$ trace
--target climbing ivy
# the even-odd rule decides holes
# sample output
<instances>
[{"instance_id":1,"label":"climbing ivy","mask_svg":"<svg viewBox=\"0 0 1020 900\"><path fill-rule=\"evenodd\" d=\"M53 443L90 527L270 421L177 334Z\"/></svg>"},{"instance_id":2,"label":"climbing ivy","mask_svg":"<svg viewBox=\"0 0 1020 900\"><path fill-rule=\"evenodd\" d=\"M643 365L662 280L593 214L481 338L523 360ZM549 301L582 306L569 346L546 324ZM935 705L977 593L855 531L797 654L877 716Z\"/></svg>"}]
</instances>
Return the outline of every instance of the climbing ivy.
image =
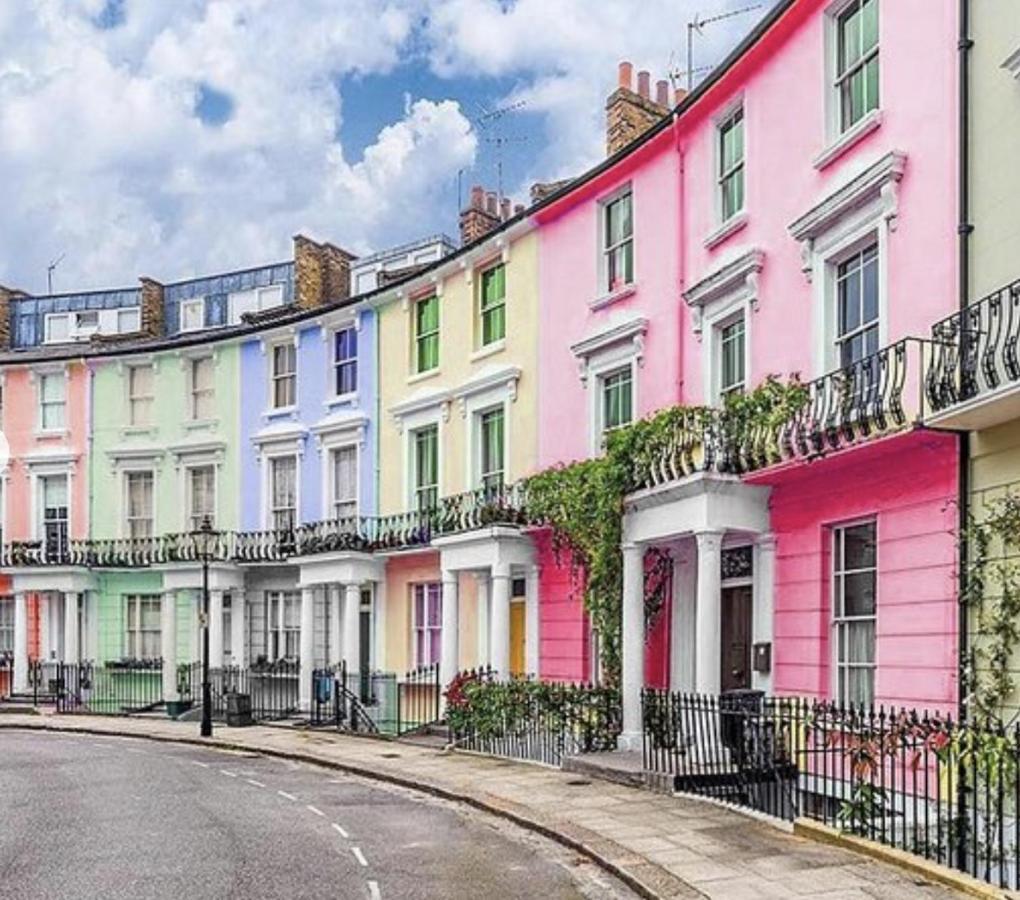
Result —
<instances>
[{"instance_id":1,"label":"climbing ivy","mask_svg":"<svg viewBox=\"0 0 1020 900\"><path fill-rule=\"evenodd\" d=\"M779 459L778 431L782 424L804 407L808 399L807 388L795 377L785 381L770 375L759 387L747 393L728 397L722 410L699 406L673 406L609 434L603 457L551 468L528 479L525 486L529 519L551 527L553 551L558 561L568 563L575 588L582 594L592 624L599 636L601 661L606 682L614 686L619 679L622 582L622 525L624 496L642 486L648 472L662 467L662 459L679 456L689 457L690 469L707 453L702 443L710 440L729 448L754 445L759 466Z\"/></svg>"},{"instance_id":2,"label":"climbing ivy","mask_svg":"<svg viewBox=\"0 0 1020 900\"><path fill-rule=\"evenodd\" d=\"M1011 658L1020 640L1020 566L1016 560L1020 550L1020 494L1010 493L992 502L982 512L972 513L963 538L968 552L962 598L977 630L964 655L964 696L968 714L974 723L991 723L997 721L1005 705L1014 695L1016 684Z\"/></svg>"}]
</instances>

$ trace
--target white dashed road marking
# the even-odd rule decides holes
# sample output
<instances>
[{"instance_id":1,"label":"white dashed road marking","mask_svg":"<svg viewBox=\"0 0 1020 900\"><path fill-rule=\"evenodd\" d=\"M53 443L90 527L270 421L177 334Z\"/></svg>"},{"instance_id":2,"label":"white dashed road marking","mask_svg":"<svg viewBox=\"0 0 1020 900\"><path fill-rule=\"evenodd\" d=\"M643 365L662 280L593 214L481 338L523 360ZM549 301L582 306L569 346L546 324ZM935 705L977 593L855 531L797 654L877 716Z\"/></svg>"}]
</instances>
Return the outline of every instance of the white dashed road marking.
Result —
<instances>
[{"instance_id":1,"label":"white dashed road marking","mask_svg":"<svg viewBox=\"0 0 1020 900\"><path fill-rule=\"evenodd\" d=\"M315 806L309 804L305 806L310 812L323 818L325 814Z\"/></svg>"},{"instance_id":2,"label":"white dashed road marking","mask_svg":"<svg viewBox=\"0 0 1020 900\"><path fill-rule=\"evenodd\" d=\"M337 831L340 836L345 839L349 839L349 834L343 827L336 823L331 823L333 829Z\"/></svg>"},{"instance_id":3,"label":"white dashed road marking","mask_svg":"<svg viewBox=\"0 0 1020 900\"><path fill-rule=\"evenodd\" d=\"M366 867L369 865L364 855L359 847L355 846L351 848L352 855L353 854L361 866Z\"/></svg>"},{"instance_id":4,"label":"white dashed road marking","mask_svg":"<svg viewBox=\"0 0 1020 900\"><path fill-rule=\"evenodd\" d=\"M190 761L195 765L201 767L206 768L210 767L208 763L203 762L195 760Z\"/></svg>"},{"instance_id":5,"label":"white dashed road marking","mask_svg":"<svg viewBox=\"0 0 1020 900\"><path fill-rule=\"evenodd\" d=\"M378 883L373 880L368 880L368 887L371 900L381 900L381 894Z\"/></svg>"},{"instance_id":6,"label":"white dashed road marking","mask_svg":"<svg viewBox=\"0 0 1020 900\"><path fill-rule=\"evenodd\" d=\"M226 770L220 770L220 774L228 777L235 778L237 777L237 773Z\"/></svg>"},{"instance_id":7,"label":"white dashed road marking","mask_svg":"<svg viewBox=\"0 0 1020 900\"><path fill-rule=\"evenodd\" d=\"M277 794L285 798L292 801L296 801L298 799L293 795L278 789Z\"/></svg>"},{"instance_id":8,"label":"white dashed road marking","mask_svg":"<svg viewBox=\"0 0 1020 900\"><path fill-rule=\"evenodd\" d=\"M253 786L261 788L265 787L265 784L256 780L252 779L246 779L247 783Z\"/></svg>"}]
</instances>

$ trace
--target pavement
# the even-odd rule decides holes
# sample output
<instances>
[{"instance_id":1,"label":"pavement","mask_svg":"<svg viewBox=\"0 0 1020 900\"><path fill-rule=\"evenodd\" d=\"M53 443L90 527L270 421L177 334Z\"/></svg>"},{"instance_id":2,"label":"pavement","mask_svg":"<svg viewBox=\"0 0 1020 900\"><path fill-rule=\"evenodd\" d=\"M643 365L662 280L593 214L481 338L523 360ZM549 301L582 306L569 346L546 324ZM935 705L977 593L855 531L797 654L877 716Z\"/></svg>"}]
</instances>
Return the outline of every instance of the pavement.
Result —
<instances>
[{"instance_id":1,"label":"pavement","mask_svg":"<svg viewBox=\"0 0 1020 900\"><path fill-rule=\"evenodd\" d=\"M341 772L371 778L463 803L496 814L557 841L594 860L643 897L702 897L736 899L818 897L834 900L952 898L964 895L888 864L794 835L779 827L700 800L654 794L641 789L594 780L542 766L326 732L259 726L232 729L218 726L213 740L198 739L196 726L159 719L119 719L98 717L3 715L0 727L64 729L188 742L200 746L226 745L235 749L326 766ZM1 736L0 771L5 767L7 734ZM503 896L484 890L463 896ZM543 891L530 897L556 896Z\"/></svg>"}]
</instances>

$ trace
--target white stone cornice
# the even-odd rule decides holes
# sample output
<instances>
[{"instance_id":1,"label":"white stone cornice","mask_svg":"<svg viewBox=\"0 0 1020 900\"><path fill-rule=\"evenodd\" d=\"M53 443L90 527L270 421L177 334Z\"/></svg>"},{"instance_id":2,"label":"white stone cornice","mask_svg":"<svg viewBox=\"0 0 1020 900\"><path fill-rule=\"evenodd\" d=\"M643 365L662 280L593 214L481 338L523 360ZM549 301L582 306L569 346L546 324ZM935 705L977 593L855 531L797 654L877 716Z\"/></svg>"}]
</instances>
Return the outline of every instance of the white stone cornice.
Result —
<instances>
[{"instance_id":1,"label":"white stone cornice","mask_svg":"<svg viewBox=\"0 0 1020 900\"><path fill-rule=\"evenodd\" d=\"M117 467L125 464L147 462L156 465L162 460L165 451L162 447L154 445L122 445L107 449L106 454L113 466Z\"/></svg>"},{"instance_id":2,"label":"white stone cornice","mask_svg":"<svg viewBox=\"0 0 1020 900\"><path fill-rule=\"evenodd\" d=\"M365 444L368 422L368 416L360 411L352 411L323 418L311 426L309 430L316 438L317 449L321 451L326 443L330 442L334 439L350 435L355 437L356 441L363 448Z\"/></svg>"},{"instance_id":3,"label":"white stone cornice","mask_svg":"<svg viewBox=\"0 0 1020 900\"><path fill-rule=\"evenodd\" d=\"M683 293L684 300L691 309L695 334L701 334L703 317L710 315L713 308L721 304L728 304L740 300L749 302L754 309L758 300L758 277L764 266L765 253L758 249L751 249L732 261L723 265L695 284Z\"/></svg>"},{"instance_id":4,"label":"white stone cornice","mask_svg":"<svg viewBox=\"0 0 1020 900\"><path fill-rule=\"evenodd\" d=\"M1020 79L1020 48L1018 48L1006 58L1001 67L1006 70L1016 79Z\"/></svg>"},{"instance_id":5,"label":"white stone cornice","mask_svg":"<svg viewBox=\"0 0 1020 900\"><path fill-rule=\"evenodd\" d=\"M881 217L891 232L895 230L898 214L899 186L906 169L907 155L899 151L891 151L830 195L788 226L789 234L800 243L805 276L811 278L814 243L838 226L840 222L857 211L876 203L880 205Z\"/></svg>"},{"instance_id":6,"label":"white stone cornice","mask_svg":"<svg viewBox=\"0 0 1020 900\"><path fill-rule=\"evenodd\" d=\"M586 382L591 358L607 351L631 343L630 357L639 365L643 364L645 334L648 327L648 319L643 316L634 316L609 325L603 329L584 338L570 346L571 351L577 360L579 372L582 383Z\"/></svg>"}]
</instances>

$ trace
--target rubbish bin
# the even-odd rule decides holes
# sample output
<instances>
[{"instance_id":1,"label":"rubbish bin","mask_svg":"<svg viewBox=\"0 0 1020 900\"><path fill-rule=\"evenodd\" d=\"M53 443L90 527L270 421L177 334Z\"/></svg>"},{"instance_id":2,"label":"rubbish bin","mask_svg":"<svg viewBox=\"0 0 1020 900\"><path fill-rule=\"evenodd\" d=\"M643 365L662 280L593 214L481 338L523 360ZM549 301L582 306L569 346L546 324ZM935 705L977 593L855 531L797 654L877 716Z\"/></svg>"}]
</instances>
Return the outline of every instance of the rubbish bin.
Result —
<instances>
[{"instance_id":1,"label":"rubbish bin","mask_svg":"<svg viewBox=\"0 0 1020 900\"><path fill-rule=\"evenodd\" d=\"M248 726L253 725L251 695L237 692L227 694L227 726L234 727Z\"/></svg>"},{"instance_id":2,"label":"rubbish bin","mask_svg":"<svg viewBox=\"0 0 1020 900\"><path fill-rule=\"evenodd\" d=\"M720 695L719 702L720 726L720 737L724 746L730 750L736 762L742 762L750 748L749 739L745 732L745 725L755 726L760 720L763 708L764 691L749 689L738 689L724 692Z\"/></svg>"}]
</instances>

